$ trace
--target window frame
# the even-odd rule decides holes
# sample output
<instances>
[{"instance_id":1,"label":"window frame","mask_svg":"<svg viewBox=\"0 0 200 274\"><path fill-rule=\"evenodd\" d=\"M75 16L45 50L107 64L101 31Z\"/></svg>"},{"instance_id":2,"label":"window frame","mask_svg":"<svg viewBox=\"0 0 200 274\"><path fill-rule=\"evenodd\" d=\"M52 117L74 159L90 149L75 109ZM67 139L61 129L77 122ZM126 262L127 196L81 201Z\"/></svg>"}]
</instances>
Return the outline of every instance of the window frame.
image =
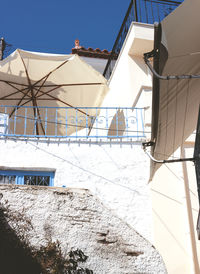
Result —
<instances>
[{"instance_id":1,"label":"window frame","mask_svg":"<svg viewBox=\"0 0 200 274\"><path fill-rule=\"evenodd\" d=\"M55 172L51 171L43 171L25 170L0 170L0 176L16 176L15 181L15 185L27 185L25 184L24 183L24 176L49 176L49 185L47 186L54 186L54 180ZM34 186L43 186L41 185L31 185ZM0 185L2 185L1 183Z\"/></svg>"}]
</instances>

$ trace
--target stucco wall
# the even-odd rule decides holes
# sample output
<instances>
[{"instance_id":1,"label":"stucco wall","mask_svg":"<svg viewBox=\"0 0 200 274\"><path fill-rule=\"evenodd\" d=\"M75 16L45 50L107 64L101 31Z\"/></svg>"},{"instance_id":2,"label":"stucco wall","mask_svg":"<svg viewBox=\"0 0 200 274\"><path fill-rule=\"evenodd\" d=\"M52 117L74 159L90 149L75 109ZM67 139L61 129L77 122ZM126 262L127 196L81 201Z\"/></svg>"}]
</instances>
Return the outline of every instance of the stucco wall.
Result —
<instances>
[{"instance_id":1,"label":"stucco wall","mask_svg":"<svg viewBox=\"0 0 200 274\"><path fill-rule=\"evenodd\" d=\"M20 212L26 217L30 218L34 229L27 234L31 244L38 247L48 242L49 239L60 241L63 253L78 248L82 250L88 257L87 261L84 266L92 270L95 274L106 273L120 274L147 273L166 273L165 267L160 256L153 246L133 229L117 217L112 214L102 203L87 190L79 189L68 189L41 187L20 186L10 186L0 185L0 201L2 205L6 204L10 206L10 210Z\"/></svg>"},{"instance_id":2,"label":"stucco wall","mask_svg":"<svg viewBox=\"0 0 200 274\"><path fill-rule=\"evenodd\" d=\"M199 205L194 162L179 162L179 163L167 164L163 165L159 168L150 184L152 201L154 236L154 244L161 254L165 262L168 273L180 273L184 274L193 273L197 274L200 273L199 264L200 253L199 246L199 242L197 237L196 226L199 210ZM183 146L182 153L179 148L173 155L176 158L192 158L194 152L193 148L194 144L190 142L186 142ZM169 252L173 249L173 253Z\"/></svg>"},{"instance_id":3,"label":"stucco wall","mask_svg":"<svg viewBox=\"0 0 200 274\"><path fill-rule=\"evenodd\" d=\"M108 60L106 59L95 58L89 57L84 57L80 56L80 58L88 64L92 66L95 69L102 74L103 74L104 70Z\"/></svg>"},{"instance_id":4,"label":"stucco wall","mask_svg":"<svg viewBox=\"0 0 200 274\"><path fill-rule=\"evenodd\" d=\"M143 88L148 87L150 90L152 86L152 79L151 74L148 69L144 62L143 58L143 54L153 49L153 44L154 30L153 25L149 25L137 23L132 23L129 29L126 39L124 43L118 59L116 63L111 77L109 80L109 92L104 100L102 105L105 107L109 106L124 107L135 107L137 100L138 96L141 92ZM142 106L145 107L145 104Z\"/></svg>"},{"instance_id":5,"label":"stucco wall","mask_svg":"<svg viewBox=\"0 0 200 274\"><path fill-rule=\"evenodd\" d=\"M151 206L149 189L148 185L149 167L149 160L142 150L140 142L112 141L101 141L97 142L90 140L86 141L82 140L76 141L58 141L38 140L36 139L31 141L9 140L0 140L0 146L1 150L0 157L0 166L4 166L13 168L56 168L54 186L60 186L85 188L89 189L103 201L110 209L114 210L117 215L124 220L146 238L151 241L152 228L151 225Z\"/></svg>"}]
</instances>

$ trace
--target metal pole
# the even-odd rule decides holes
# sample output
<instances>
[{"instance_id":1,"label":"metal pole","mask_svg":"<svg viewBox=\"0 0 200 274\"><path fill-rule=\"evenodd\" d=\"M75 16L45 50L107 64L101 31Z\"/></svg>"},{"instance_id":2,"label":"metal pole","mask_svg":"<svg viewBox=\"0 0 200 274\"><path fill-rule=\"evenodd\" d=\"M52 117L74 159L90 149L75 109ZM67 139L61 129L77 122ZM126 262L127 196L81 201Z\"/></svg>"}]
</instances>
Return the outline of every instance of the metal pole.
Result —
<instances>
[{"instance_id":1,"label":"metal pole","mask_svg":"<svg viewBox=\"0 0 200 274\"><path fill-rule=\"evenodd\" d=\"M137 9L137 5L136 1L138 0L134 0L134 9L135 17L135 21L138 22L138 18Z\"/></svg>"}]
</instances>

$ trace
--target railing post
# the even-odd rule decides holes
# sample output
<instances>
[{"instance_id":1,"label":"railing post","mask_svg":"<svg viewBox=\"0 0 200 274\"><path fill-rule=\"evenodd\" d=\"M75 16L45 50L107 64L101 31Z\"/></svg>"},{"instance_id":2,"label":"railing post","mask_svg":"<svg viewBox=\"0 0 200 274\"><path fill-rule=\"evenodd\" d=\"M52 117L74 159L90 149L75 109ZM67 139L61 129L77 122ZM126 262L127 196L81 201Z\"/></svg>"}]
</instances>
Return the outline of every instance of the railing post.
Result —
<instances>
[{"instance_id":1,"label":"railing post","mask_svg":"<svg viewBox=\"0 0 200 274\"><path fill-rule=\"evenodd\" d=\"M47 127L48 113L47 115L48 110L46 106L45 113L45 137L47 134Z\"/></svg>"},{"instance_id":2,"label":"railing post","mask_svg":"<svg viewBox=\"0 0 200 274\"><path fill-rule=\"evenodd\" d=\"M15 110L14 123L14 136L16 131L16 126L17 112L17 108L15 106Z\"/></svg>"},{"instance_id":3,"label":"railing post","mask_svg":"<svg viewBox=\"0 0 200 274\"><path fill-rule=\"evenodd\" d=\"M125 116L126 122L126 126L125 131L126 129L126 135L128 139L128 111L126 107L126 118Z\"/></svg>"},{"instance_id":4,"label":"railing post","mask_svg":"<svg viewBox=\"0 0 200 274\"><path fill-rule=\"evenodd\" d=\"M68 125L67 122L68 124L68 119L67 112L68 108L66 108L66 115L65 124L66 136L67 138L67 131Z\"/></svg>"},{"instance_id":5,"label":"railing post","mask_svg":"<svg viewBox=\"0 0 200 274\"><path fill-rule=\"evenodd\" d=\"M89 132L88 119L88 108L84 108L86 109L86 136L88 136Z\"/></svg>"},{"instance_id":6,"label":"railing post","mask_svg":"<svg viewBox=\"0 0 200 274\"><path fill-rule=\"evenodd\" d=\"M135 21L138 22L138 18L137 7L137 0L131 0L133 1L134 9L135 17Z\"/></svg>"},{"instance_id":7,"label":"railing post","mask_svg":"<svg viewBox=\"0 0 200 274\"><path fill-rule=\"evenodd\" d=\"M24 135L26 135L27 119L27 108L25 108L25 112L24 123Z\"/></svg>"},{"instance_id":8,"label":"railing post","mask_svg":"<svg viewBox=\"0 0 200 274\"><path fill-rule=\"evenodd\" d=\"M137 108L135 109L136 113L136 136L138 140L138 117Z\"/></svg>"},{"instance_id":9,"label":"railing post","mask_svg":"<svg viewBox=\"0 0 200 274\"><path fill-rule=\"evenodd\" d=\"M97 106L96 109L96 118L95 116L96 124L96 138L98 138L98 119L97 115L98 117L97 112Z\"/></svg>"},{"instance_id":10,"label":"railing post","mask_svg":"<svg viewBox=\"0 0 200 274\"><path fill-rule=\"evenodd\" d=\"M76 112L75 117L76 121L75 119L76 123L75 121L75 127L76 137L77 139L77 128L78 120L77 113L77 109L75 109Z\"/></svg>"}]
</instances>

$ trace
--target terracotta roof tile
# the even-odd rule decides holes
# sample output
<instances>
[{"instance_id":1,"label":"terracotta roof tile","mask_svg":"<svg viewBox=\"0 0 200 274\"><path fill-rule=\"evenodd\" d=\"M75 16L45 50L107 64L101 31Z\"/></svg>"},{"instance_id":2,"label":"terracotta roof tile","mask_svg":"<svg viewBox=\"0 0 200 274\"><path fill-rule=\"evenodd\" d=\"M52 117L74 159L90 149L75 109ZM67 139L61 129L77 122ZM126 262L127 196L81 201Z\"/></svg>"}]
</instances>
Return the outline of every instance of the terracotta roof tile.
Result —
<instances>
[{"instance_id":1,"label":"terracotta roof tile","mask_svg":"<svg viewBox=\"0 0 200 274\"><path fill-rule=\"evenodd\" d=\"M76 47L72 48L72 54L76 54L80 56L96 58L107 59L110 57L111 53L111 51L105 50L107 49L101 50L98 48L94 49L90 47L87 49L84 47L79 45L79 41L77 38L75 41L75 46ZM115 59L117 59L117 55L116 53Z\"/></svg>"}]
</instances>

